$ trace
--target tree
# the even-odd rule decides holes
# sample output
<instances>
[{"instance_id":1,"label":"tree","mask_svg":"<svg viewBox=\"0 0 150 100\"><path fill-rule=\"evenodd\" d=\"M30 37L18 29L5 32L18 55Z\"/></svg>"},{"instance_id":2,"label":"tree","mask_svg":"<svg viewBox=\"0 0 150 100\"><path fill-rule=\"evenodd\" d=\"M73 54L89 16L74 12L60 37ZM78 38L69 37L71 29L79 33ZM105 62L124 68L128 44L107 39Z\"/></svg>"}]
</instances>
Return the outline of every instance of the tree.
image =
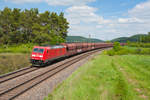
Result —
<instances>
[{"instance_id":1,"label":"tree","mask_svg":"<svg viewBox=\"0 0 150 100\"><path fill-rule=\"evenodd\" d=\"M22 10L17 8L11 9L7 7L2 11L0 11L0 40L1 44L7 44L12 45L10 44L25 43L36 43L40 44L45 43L51 43L53 44L64 42L65 38L67 35L67 29L69 28L68 23L66 18L64 18L64 14L62 13L58 14L54 12L45 11L44 13L39 13L38 9L37 8L33 8L29 10L25 9L26 10L20 11Z\"/></svg>"},{"instance_id":2,"label":"tree","mask_svg":"<svg viewBox=\"0 0 150 100\"><path fill-rule=\"evenodd\" d=\"M11 20L12 16L11 18L12 12L12 10L7 7L6 8L5 7L3 11L1 11L0 16L0 24L2 36L0 38L1 42L5 44L9 44L10 41L9 41L11 29Z\"/></svg>"}]
</instances>

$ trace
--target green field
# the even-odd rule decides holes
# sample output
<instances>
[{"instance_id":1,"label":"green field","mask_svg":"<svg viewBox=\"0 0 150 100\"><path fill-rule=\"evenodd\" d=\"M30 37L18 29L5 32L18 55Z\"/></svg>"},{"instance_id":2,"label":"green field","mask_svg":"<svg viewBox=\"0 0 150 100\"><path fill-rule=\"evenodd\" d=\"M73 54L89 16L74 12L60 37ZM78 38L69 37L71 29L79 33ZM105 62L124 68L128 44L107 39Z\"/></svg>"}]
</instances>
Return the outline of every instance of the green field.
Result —
<instances>
[{"instance_id":1,"label":"green field","mask_svg":"<svg viewBox=\"0 0 150 100\"><path fill-rule=\"evenodd\" d=\"M29 43L31 44L27 44L13 45L0 45L0 75L4 74L17 70L21 68L28 67L31 65L29 61L31 52L33 48L34 44Z\"/></svg>"},{"instance_id":2,"label":"green field","mask_svg":"<svg viewBox=\"0 0 150 100\"><path fill-rule=\"evenodd\" d=\"M150 56L144 55L122 55L110 56L104 55L100 55L94 58L86 64L78 69L66 80L55 89L50 95L44 99L46 100L149 100L150 98Z\"/></svg>"},{"instance_id":3,"label":"green field","mask_svg":"<svg viewBox=\"0 0 150 100\"><path fill-rule=\"evenodd\" d=\"M26 54L22 53L0 53L0 75L10 72L17 70L21 68L28 67L31 65L29 61L30 57L30 54L24 53Z\"/></svg>"}]
</instances>

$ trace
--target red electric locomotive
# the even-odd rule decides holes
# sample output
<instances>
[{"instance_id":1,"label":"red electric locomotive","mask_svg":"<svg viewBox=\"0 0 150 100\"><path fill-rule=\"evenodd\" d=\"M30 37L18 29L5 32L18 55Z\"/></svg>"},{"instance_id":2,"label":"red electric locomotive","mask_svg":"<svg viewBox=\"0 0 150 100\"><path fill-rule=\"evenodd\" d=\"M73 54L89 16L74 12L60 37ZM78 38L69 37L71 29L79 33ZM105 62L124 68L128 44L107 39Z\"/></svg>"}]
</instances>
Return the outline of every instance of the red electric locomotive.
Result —
<instances>
[{"instance_id":1,"label":"red electric locomotive","mask_svg":"<svg viewBox=\"0 0 150 100\"><path fill-rule=\"evenodd\" d=\"M41 66L49 62L50 61L57 59L66 55L67 51L66 53L66 47L62 45L55 45L51 46L34 46L31 56L31 60L30 58L31 63L35 66Z\"/></svg>"}]
</instances>

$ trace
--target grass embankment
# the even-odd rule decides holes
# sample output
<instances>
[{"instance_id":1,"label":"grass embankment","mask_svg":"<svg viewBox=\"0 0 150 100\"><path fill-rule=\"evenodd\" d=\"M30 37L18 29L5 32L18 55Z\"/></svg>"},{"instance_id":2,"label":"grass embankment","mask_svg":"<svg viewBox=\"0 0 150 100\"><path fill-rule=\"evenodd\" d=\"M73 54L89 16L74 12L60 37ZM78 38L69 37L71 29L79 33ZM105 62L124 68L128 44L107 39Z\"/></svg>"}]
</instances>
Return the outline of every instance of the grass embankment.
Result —
<instances>
[{"instance_id":1,"label":"grass embankment","mask_svg":"<svg viewBox=\"0 0 150 100\"><path fill-rule=\"evenodd\" d=\"M45 100L142 100L150 98L150 56L146 56L132 55L117 56L99 55L83 66L81 67L75 72L66 80L53 91Z\"/></svg>"},{"instance_id":2,"label":"grass embankment","mask_svg":"<svg viewBox=\"0 0 150 100\"><path fill-rule=\"evenodd\" d=\"M30 65L29 60L30 54L22 54L14 53L16 54L12 53L0 53L0 75L3 74L14 71L21 68L26 67L28 67Z\"/></svg>"},{"instance_id":3,"label":"grass embankment","mask_svg":"<svg viewBox=\"0 0 150 100\"><path fill-rule=\"evenodd\" d=\"M0 46L0 75L3 74L17 70L21 68L28 67L30 65L29 60L30 54L34 45L32 44L21 44L19 45L6 45Z\"/></svg>"}]
</instances>

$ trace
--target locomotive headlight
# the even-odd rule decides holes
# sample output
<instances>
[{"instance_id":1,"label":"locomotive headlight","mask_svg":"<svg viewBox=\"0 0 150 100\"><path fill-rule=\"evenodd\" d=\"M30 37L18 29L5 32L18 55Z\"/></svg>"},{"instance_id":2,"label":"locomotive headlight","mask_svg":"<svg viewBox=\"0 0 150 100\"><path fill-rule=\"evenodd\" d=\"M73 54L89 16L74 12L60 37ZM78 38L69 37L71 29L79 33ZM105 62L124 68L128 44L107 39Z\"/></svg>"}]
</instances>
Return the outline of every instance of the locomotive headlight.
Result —
<instances>
[{"instance_id":1,"label":"locomotive headlight","mask_svg":"<svg viewBox=\"0 0 150 100\"><path fill-rule=\"evenodd\" d=\"M41 54L39 57L43 57Z\"/></svg>"},{"instance_id":2,"label":"locomotive headlight","mask_svg":"<svg viewBox=\"0 0 150 100\"><path fill-rule=\"evenodd\" d=\"M37 55L32 55L32 57L35 57Z\"/></svg>"}]
</instances>

